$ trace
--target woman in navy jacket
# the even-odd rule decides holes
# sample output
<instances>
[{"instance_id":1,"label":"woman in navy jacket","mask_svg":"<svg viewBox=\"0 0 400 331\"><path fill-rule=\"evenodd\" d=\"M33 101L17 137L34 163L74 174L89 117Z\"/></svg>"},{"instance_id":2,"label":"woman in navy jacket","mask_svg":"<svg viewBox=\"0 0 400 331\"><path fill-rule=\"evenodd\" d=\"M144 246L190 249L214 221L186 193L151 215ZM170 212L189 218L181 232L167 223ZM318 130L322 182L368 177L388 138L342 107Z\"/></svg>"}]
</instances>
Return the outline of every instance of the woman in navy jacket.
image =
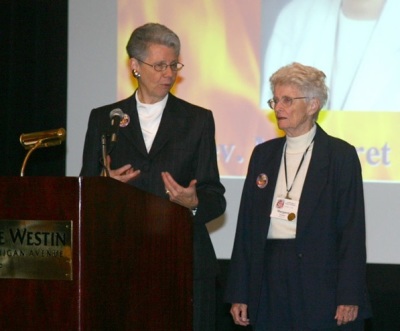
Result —
<instances>
[{"instance_id":1,"label":"woman in navy jacket","mask_svg":"<svg viewBox=\"0 0 400 331\"><path fill-rule=\"evenodd\" d=\"M106 166L111 177L184 206L193 217L194 283L194 316L193 331L215 330L216 310L216 293L215 285L218 268L216 256L205 224L221 215L225 211L226 203L224 196L225 189L220 181L216 155L215 128L212 112L178 98L169 92L176 80L178 71L184 66L179 62L180 44L178 36L165 26L155 23L148 23L134 30L126 48L130 58L130 67L139 87L132 96L119 102L94 109L90 116L85 141L81 176L99 176L103 168L102 135L110 129L110 114L121 112L121 119L117 132L117 142L108 142L110 148Z\"/></svg>"},{"instance_id":2,"label":"woman in navy jacket","mask_svg":"<svg viewBox=\"0 0 400 331\"><path fill-rule=\"evenodd\" d=\"M232 303L231 313L236 324L244 326L251 324L254 330L323 330L337 327L363 330L363 319L368 316L365 276L366 262L364 201L361 168L355 148L342 140L329 136L316 123L319 111L327 100L327 90L324 73L314 68L294 63L278 70L271 78L271 86L274 97L268 102L275 113L279 128L287 135L256 146L253 152L243 190L231 263L231 268L226 290L226 301Z\"/></svg>"}]
</instances>

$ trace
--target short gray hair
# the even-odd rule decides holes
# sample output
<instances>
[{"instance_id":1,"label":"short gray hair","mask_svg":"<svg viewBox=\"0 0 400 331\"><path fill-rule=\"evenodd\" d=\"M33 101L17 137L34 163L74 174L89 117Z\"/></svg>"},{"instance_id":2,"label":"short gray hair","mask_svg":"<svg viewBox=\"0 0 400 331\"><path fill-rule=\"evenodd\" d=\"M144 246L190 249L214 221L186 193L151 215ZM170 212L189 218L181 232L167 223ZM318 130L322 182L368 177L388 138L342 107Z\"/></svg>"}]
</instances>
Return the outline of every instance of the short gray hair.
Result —
<instances>
[{"instance_id":1,"label":"short gray hair","mask_svg":"<svg viewBox=\"0 0 400 331\"><path fill-rule=\"evenodd\" d=\"M320 110L325 104L328 97L328 88L325 83L326 75L322 71L310 66L306 66L296 62L278 69L270 78L271 91L274 93L275 87L278 85L293 85L306 95L318 99L320 102Z\"/></svg>"},{"instance_id":2,"label":"short gray hair","mask_svg":"<svg viewBox=\"0 0 400 331\"><path fill-rule=\"evenodd\" d=\"M148 47L153 44L164 45L173 48L176 55L178 57L180 53L180 41L178 36L171 30L165 26L161 24L155 23L148 23L135 29L132 33L126 47L127 52L130 58L135 58L140 60L144 60L147 56Z\"/></svg>"}]
</instances>

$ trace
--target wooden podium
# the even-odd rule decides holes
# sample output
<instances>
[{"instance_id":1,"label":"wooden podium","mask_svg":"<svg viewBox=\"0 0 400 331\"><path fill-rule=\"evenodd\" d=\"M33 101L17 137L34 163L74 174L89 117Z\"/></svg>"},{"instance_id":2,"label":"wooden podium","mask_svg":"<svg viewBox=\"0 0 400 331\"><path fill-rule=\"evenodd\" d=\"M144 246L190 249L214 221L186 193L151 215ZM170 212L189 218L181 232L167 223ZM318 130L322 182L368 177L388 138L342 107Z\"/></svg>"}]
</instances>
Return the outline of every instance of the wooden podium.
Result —
<instances>
[{"instance_id":1,"label":"wooden podium","mask_svg":"<svg viewBox=\"0 0 400 331\"><path fill-rule=\"evenodd\" d=\"M187 209L155 196L109 178L92 177L0 177L0 222L12 222L20 220L34 220L43 222L69 221L71 225L71 252L70 267L72 271L69 279L33 279L4 276L6 265L0 265L1 311L0 330L49 330L53 331L98 330L124 330L159 331L163 330L184 331L192 330L193 308L192 298L193 276L192 231L191 216ZM19 252L3 248L7 231L0 235L0 258L10 260ZM33 236L29 242L33 252L40 239ZM42 275L48 275L45 268Z\"/></svg>"}]
</instances>

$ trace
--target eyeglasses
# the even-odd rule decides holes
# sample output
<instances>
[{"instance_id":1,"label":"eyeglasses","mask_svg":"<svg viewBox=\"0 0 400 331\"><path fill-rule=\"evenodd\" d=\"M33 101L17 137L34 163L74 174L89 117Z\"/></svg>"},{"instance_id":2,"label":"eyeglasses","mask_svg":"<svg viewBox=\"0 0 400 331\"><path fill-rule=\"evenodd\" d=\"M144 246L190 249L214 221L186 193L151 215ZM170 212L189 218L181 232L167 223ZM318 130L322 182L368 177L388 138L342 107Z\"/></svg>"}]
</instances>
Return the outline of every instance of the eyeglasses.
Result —
<instances>
[{"instance_id":1,"label":"eyeglasses","mask_svg":"<svg viewBox=\"0 0 400 331\"><path fill-rule=\"evenodd\" d=\"M276 105L280 102L284 107L288 107L292 105L293 101L293 100L302 99L307 99L310 97L298 97L292 98L287 96L283 96L281 99L275 98L268 100L268 105L269 105L271 109L275 109Z\"/></svg>"},{"instance_id":2,"label":"eyeglasses","mask_svg":"<svg viewBox=\"0 0 400 331\"><path fill-rule=\"evenodd\" d=\"M163 63L157 63L153 65L145 62L141 60L137 59L138 61L154 68L155 71L160 72L164 71L169 67L170 67L172 71L177 71L181 70L184 66L183 64L179 62L175 62L168 65L169 64Z\"/></svg>"}]
</instances>

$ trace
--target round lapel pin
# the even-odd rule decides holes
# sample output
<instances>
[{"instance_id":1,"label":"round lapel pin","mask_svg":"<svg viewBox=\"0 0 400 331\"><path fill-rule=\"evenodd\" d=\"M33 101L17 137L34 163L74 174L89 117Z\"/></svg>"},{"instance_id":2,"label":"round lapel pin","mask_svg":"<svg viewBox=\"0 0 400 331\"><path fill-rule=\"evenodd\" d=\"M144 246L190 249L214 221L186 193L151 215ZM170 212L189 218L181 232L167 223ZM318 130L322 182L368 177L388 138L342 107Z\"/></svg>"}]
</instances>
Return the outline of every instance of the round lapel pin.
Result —
<instances>
[{"instance_id":1,"label":"round lapel pin","mask_svg":"<svg viewBox=\"0 0 400 331\"><path fill-rule=\"evenodd\" d=\"M119 126L121 127L125 127L130 123L130 119L129 115L125 113L123 117L120 122Z\"/></svg>"},{"instance_id":2,"label":"round lapel pin","mask_svg":"<svg viewBox=\"0 0 400 331\"><path fill-rule=\"evenodd\" d=\"M262 173L260 174L259 174L256 180L256 185L261 189L266 187L268 183L268 178L266 174Z\"/></svg>"}]
</instances>

